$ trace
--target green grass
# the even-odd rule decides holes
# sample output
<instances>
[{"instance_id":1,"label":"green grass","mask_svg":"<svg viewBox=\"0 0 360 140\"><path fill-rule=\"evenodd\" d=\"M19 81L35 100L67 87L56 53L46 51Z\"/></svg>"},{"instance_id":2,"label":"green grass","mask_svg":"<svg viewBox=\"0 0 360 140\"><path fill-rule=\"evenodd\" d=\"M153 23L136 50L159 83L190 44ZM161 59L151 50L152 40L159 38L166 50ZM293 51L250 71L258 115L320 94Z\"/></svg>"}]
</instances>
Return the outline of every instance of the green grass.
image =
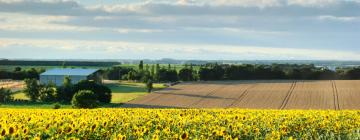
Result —
<instances>
[{"instance_id":1,"label":"green grass","mask_svg":"<svg viewBox=\"0 0 360 140\"><path fill-rule=\"evenodd\" d=\"M14 99L28 100L30 99L25 95L26 94L21 91L17 91L19 92L15 92L13 95Z\"/></svg>"},{"instance_id":2,"label":"green grass","mask_svg":"<svg viewBox=\"0 0 360 140\"><path fill-rule=\"evenodd\" d=\"M15 102L13 103L0 104L0 108L21 108L38 109L52 109L54 107L54 103L33 103L29 102L23 103L24 102L18 103ZM68 109L72 108L70 104L61 104L61 109Z\"/></svg>"},{"instance_id":3,"label":"green grass","mask_svg":"<svg viewBox=\"0 0 360 140\"><path fill-rule=\"evenodd\" d=\"M125 82L118 82L120 83L106 84L112 91L112 103L122 103L127 102L129 101L145 95L147 94L147 92L145 88L145 84L141 83ZM154 90L157 90L165 88L165 85L163 84L156 83L152 86L154 86Z\"/></svg>"},{"instance_id":4,"label":"green grass","mask_svg":"<svg viewBox=\"0 0 360 140\"><path fill-rule=\"evenodd\" d=\"M105 84L107 86L112 90L112 99L111 104L108 104L101 107L111 107L118 106L122 103L124 103L135 99L145 95L148 94L145 88L145 84L144 83L132 82L122 81L117 83ZM42 103L13 103L9 104L1 105L0 108L52 108L53 106L52 104ZM19 91L19 92L14 93L13 97L15 98L13 99L29 100L29 98L25 96L24 92ZM158 83L154 83L154 90L158 90L162 89L166 87L164 84ZM62 105L62 108L71 108L71 105Z\"/></svg>"}]
</instances>

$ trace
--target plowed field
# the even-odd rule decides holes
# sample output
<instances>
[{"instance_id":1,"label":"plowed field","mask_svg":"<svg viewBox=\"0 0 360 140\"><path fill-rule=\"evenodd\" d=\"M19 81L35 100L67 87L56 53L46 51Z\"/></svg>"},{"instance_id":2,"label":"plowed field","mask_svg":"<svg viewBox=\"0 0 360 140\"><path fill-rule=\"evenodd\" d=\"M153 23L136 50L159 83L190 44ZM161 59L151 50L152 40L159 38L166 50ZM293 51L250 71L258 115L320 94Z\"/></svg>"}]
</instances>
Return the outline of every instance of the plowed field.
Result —
<instances>
[{"instance_id":1,"label":"plowed field","mask_svg":"<svg viewBox=\"0 0 360 140\"><path fill-rule=\"evenodd\" d=\"M212 82L192 82L182 83L157 92L152 93L124 104L123 107L167 108L238 108L261 109L330 109L334 110L355 109L360 109L360 81L338 81L334 80L322 81L286 81L274 80L272 81L234 81Z\"/></svg>"}]
</instances>

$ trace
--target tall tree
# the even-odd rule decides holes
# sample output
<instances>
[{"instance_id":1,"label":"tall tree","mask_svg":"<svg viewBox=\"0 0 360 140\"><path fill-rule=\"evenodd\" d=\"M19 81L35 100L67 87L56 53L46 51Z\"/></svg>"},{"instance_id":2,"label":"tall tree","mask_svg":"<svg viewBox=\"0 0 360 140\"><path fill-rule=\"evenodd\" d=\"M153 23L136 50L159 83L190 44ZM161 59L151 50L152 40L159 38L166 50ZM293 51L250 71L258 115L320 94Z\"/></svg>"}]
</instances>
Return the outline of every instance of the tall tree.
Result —
<instances>
[{"instance_id":1,"label":"tall tree","mask_svg":"<svg viewBox=\"0 0 360 140\"><path fill-rule=\"evenodd\" d=\"M171 70L171 66L172 65L168 64L168 70Z\"/></svg>"},{"instance_id":2,"label":"tall tree","mask_svg":"<svg viewBox=\"0 0 360 140\"><path fill-rule=\"evenodd\" d=\"M151 68L150 73L151 77L156 78L154 77L155 75L155 65L152 65Z\"/></svg>"},{"instance_id":3,"label":"tall tree","mask_svg":"<svg viewBox=\"0 0 360 140\"><path fill-rule=\"evenodd\" d=\"M143 60L141 60L139 64L139 70L142 71L143 71Z\"/></svg>"},{"instance_id":4,"label":"tall tree","mask_svg":"<svg viewBox=\"0 0 360 140\"><path fill-rule=\"evenodd\" d=\"M38 100L39 99L41 86L40 85L36 79L26 79L25 82L26 86L25 91L25 95L30 98L30 100L34 102Z\"/></svg>"},{"instance_id":5,"label":"tall tree","mask_svg":"<svg viewBox=\"0 0 360 140\"><path fill-rule=\"evenodd\" d=\"M149 72L149 65L147 63L145 66L145 71Z\"/></svg>"},{"instance_id":6,"label":"tall tree","mask_svg":"<svg viewBox=\"0 0 360 140\"><path fill-rule=\"evenodd\" d=\"M159 76L160 78L159 74L160 76L160 69L161 69L159 64L156 64L155 73L154 79L157 81L159 81Z\"/></svg>"}]
</instances>

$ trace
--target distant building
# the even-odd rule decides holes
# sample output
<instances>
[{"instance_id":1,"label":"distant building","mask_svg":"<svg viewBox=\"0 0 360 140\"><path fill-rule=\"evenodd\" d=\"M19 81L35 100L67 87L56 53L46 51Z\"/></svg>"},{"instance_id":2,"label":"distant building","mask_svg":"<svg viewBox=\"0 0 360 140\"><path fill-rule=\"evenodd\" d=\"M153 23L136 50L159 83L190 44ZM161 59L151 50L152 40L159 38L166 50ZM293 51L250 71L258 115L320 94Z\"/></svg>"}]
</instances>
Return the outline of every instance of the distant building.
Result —
<instances>
[{"instance_id":1,"label":"distant building","mask_svg":"<svg viewBox=\"0 0 360 140\"><path fill-rule=\"evenodd\" d=\"M63 69L52 69L48 70L40 75L40 83L44 84L53 83L57 86L61 86L63 83L66 76L70 77L71 80L73 84L75 84L83 80L93 80L97 82L101 82L101 77L98 69L74 69L67 68Z\"/></svg>"}]
</instances>

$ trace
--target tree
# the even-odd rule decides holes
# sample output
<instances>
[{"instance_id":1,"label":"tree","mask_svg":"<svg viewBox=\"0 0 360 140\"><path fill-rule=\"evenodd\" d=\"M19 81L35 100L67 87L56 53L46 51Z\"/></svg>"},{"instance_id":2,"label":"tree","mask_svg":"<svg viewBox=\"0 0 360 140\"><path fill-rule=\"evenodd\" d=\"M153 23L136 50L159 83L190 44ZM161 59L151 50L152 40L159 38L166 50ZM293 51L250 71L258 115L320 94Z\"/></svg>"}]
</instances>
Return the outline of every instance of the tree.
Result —
<instances>
[{"instance_id":1,"label":"tree","mask_svg":"<svg viewBox=\"0 0 360 140\"><path fill-rule=\"evenodd\" d=\"M12 101L13 99L11 90L3 88L0 88L0 103L4 103Z\"/></svg>"},{"instance_id":2,"label":"tree","mask_svg":"<svg viewBox=\"0 0 360 140\"><path fill-rule=\"evenodd\" d=\"M16 72L20 72L22 70L21 67L15 67L14 71Z\"/></svg>"},{"instance_id":3,"label":"tree","mask_svg":"<svg viewBox=\"0 0 360 140\"><path fill-rule=\"evenodd\" d=\"M143 60L141 60L139 64L139 70L142 71L143 71Z\"/></svg>"},{"instance_id":4,"label":"tree","mask_svg":"<svg viewBox=\"0 0 360 140\"><path fill-rule=\"evenodd\" d=\"M58 87L57 90L56 99L61 102L65 102L70 103L74 94L75 94L74 87L71 81L71 78L67 76L65 78L64 76L64 81L62 86Z\"/></svg>"},{"instance_id":5,"label":"tree","mask_svg":"<svg viewBox=\"0 0 360 140\"><path fill-rule=\"evenodd\" d=\"M38 100L40 95L40 91L41 87L36 79L25 79L25 84L26 86L24 92L25 90L25 95L30 98L30 100L34 102Z\"/></svg>"},{"instance_id":6,"label":"tree","mask_svg":"<svg viewBox=\"0 0 360 140\"><path fill-rule=\"evenodd\" d=\"M151 67L150 74L153 80L155 77L155 65L152 65Z\"/></svg>"},{"instance_id":7,"label":"tree","mask_svg":"<svg viewBox=\"0 0 360 140\"><path fill-rule=\"evenodd\" d=\"M40 101L45 102L52 102L56 100L56 88L54 84L50 83L51 84L43 85L42 84L40 91L39 90L40 94L39 97Z\"/></svg>"},{"instance_id":8,"label":"tree","mask_svg":"<svg viewBox=\"0 0 360 140\"><path fill-rule=\"evenodd\" d=\"M127 75L129 72L130 71L134 70L132 68L128 68L116 66L117 67L112 67L111 69L107 69L105 72L105 76L110 80L120 80L124 78L124 75Z\"/></svg>"},{"instance_id":9,"label":"tree","mask_svg":"<svg viewBox=\"0 0 360 140\"><path fill-rule=\"evenodd\" d=\"M83 90L89 90L93 92L96 96L98 101L102 103L109 103L111 102L112 94L111 90L107 87L103 85L97 83L93 81L84 80L74 85L74 91L75 93L80 91Z\"/></svg>"},{"instance_id":10,"label":"tree","mask_svg":"<svg viewBox=\"0 0 360 140\"><path fill-rule=\"evenodd\" d=\"M172 65L168 64L168 70L171 70L171 66Z\"/></svg>"},{"instance_id":11,"label":"tree","mask_svg":"<svg viewBox=\"0 0 360 140\"><path fill-rule=\"evenodd\" d=\"M71 101L73 108L95 108L99 106L99 102L96 95L93 91L87 90L80 90L74 95Z\"/></svg>"},{"instance_id":12,"label":"tree","mask_svg":"<svg viewBox=\"0 0 360 140\"><path fill-rule=\"evenodd\" d=\"M151 93L153 89L153 83L151 79L149 80L148 80L146 84L146 88L148 93Z\"/></svg>"},{"instance_id":13,"label":"tree","mask_svg":"<svg viewBox=\"0 0 360 140\"><path fill-rule=\"evenodd\" d=\"M190 69L185 67L186 68L181 69L179 72L179 79L183 81L193 81L194 79L193 70Z\"/></svg>"},{"instance_id":14,"label":"tree","mask_svg":"<svg viewBox=\"0 0 360 140\"><path fill-rule=\"evenodd\" d=\"M160 74L159 73L160 69L161 69L159 64L156 64L155 71L155 73L154 80L158 82L160 81Z\"/></svg>"},{"instance_id":15,"label":"tree","mask_svg":"<svg viewBox=\"0 0 360 140\"><path fill-rule=\"evenodd\" d=\"M149 71L149 65L147 63L145 66L145 71Z\"/></svg>"}]
</instances>

